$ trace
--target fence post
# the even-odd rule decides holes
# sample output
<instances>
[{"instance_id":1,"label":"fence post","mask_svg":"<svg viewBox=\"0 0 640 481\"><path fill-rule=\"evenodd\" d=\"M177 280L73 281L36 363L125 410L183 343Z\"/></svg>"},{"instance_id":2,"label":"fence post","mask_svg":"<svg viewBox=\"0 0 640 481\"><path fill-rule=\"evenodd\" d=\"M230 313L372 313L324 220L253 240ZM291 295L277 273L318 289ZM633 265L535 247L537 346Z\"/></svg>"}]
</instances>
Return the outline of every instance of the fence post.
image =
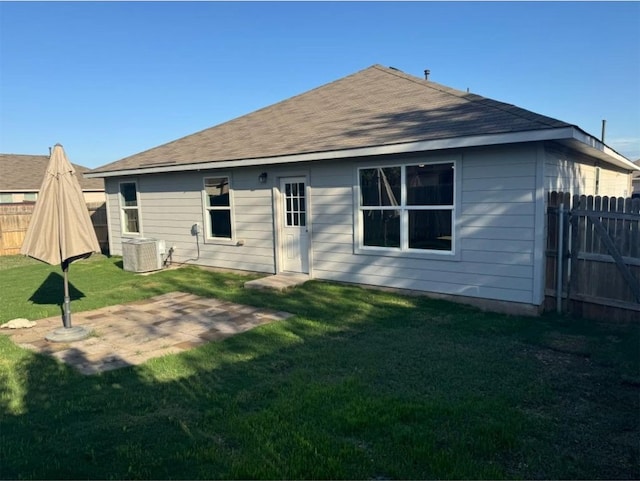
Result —
<instances>
[{"instance_id":1,"label":"fence post","mask_svg":"<svg viewBox=\"0 0 640 481\"><path fill-rule=\"evenodd\" d=\"M562 300L563 272L564 252L563 248L564 244L564 204L561 202L558 207L558 232L557 259L556 298L556 310L559 315L562 311Z\"/></svg>"}]
</instances>

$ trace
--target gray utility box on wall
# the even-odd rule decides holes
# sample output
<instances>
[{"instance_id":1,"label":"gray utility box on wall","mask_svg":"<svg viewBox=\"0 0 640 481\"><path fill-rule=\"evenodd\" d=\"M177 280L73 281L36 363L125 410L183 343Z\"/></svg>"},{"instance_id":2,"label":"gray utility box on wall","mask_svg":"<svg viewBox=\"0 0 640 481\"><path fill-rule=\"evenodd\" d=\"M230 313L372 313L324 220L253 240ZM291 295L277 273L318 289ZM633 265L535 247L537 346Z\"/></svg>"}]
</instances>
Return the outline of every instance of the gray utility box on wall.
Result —
<instances>
[{"instance_id":1,"label":"gray utility box on wall","mask_svg":"<svg viewBox=\"0 0 640 481\"><path fill-rule=\"evenodd\" d=\"M165 254L165 241L156 239L140 238L138 239L131 239L123 242L123 268L125 271L138 272L148 272L162 269L163 265L163 254Z\"/></svg>"}]
</instances>

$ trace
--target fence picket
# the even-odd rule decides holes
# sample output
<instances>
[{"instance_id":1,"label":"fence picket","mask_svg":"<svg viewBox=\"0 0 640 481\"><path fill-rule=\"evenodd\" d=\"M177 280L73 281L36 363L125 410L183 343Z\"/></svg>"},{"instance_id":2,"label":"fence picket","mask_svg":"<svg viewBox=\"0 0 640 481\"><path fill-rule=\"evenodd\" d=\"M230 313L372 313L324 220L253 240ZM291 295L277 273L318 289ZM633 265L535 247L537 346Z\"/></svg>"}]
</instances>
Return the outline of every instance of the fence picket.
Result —
<instances>
[{"instance_id":1,"label":"fence picket","mask_svg":"<svg viewBox=\"0 0 640 481\"><path fill-rule=\"evenodd\" d=\"M602 245L599 236L595 235L594 238L592 250L594 254L604 254L603 249L607 249ZM604 210L602 201L602 197L596 196L594 203L593 210L597 212L601 212ZM600 221L602 221L602 217L600 217Z\"/></svg>"},{"instance_id":2,"label":"fence picket","mask_svg":"<svg viewBox=\"0 0 640 481\"><path fill-rule=\"evenodd\" d=\"M0 204L0 256L9 255L15 255L19 254L31 218L35 203L22 203L18 204ZM108 253L108 232L106 216L106 204L102 202L100 203L88 203L87 206L101 249L103 253Z\"/></svg>"},{"instance_id":3,"label":"fence picket","mask_svg":"<svg viewBox=\"0 0 640 481\"><path fill-rule=\"evenodd\" d=\"M640 222L632 222L630 229L630 249L629 256L631 257L640 258ZM632 199L631 207L629 212L640 218L640 198L635 198L637 199Z\"/></svg>"},{"instance_id":4,"label":"fence picket","mask_svg":"<svg viewBox=\"0 0 640 481\"><path fill-rule=\"evenodd\" d=\"M567 306L573 311L585 315L590 312L603 314L603 309L617 313L614 317L622 319L640 320L640 199L628 199L612 197L592 197L573 195L570 200L569 215L570 234L566 236L570 247L563 272L570 272L565 291ZM556 261L556 256L560 256L561 248L557 244L557 232L560 226L554 224L553 239L549 238L547 272L551 273L550 268ZM549 200L548 225L558 222L557 208L552 208L562 199L568 199L568 194L561 192L553 192L548 195ZM547 279L546 292L548 296L556 297L557 282L564 282L555 274ZM552 309L549 301L546 308Z\"/></svg>"}]
</instances>

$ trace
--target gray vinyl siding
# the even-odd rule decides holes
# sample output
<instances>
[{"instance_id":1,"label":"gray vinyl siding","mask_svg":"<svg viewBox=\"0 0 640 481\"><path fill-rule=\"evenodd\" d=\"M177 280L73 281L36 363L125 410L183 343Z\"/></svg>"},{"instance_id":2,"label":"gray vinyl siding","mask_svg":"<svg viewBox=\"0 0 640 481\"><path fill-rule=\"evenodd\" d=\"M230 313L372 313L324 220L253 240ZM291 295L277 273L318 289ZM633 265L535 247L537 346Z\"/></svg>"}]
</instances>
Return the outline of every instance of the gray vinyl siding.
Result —
<instances>
[{"instance_id":1,"label":"gray vinyl siding","mask_svg":"<svg viewBox=\"0 0 640 481\"><path fill-rule=\"evenodd\" d=\"M357 253L357 224L354 209L357 175L353 163L325 163L312 167L311 174L313 214L312 250L314 278L458 295L532 304L537 304L540 299L534 299L534 260L536 201L536 147L532 146L473 151L447 157L442 155L420 157L421 161L456 159L458 193L456 209L456 236L459 240L456 255L434 255L427 259L414 256L408 253L383 253L367 254Z\"/></svg>"},{"instance_id":2,"label":"gray vinyl siding","mask_svg":"<svg viewBox=\"0 0 640 481\"><path fill-rule=\"evenodd\" d=\"M549 157L540 144L517 145L503 147L455 151L448 155L442 153L415 157L410 161L390 156L383 165L397 165L410 162L455 161L456 175L455 234L454 253L422 255L404 252L363 251L358 244L357 168L380 164L380 160L329 160L298 164L228 170L146 175L134 178L138 183L142 237L164 239L168 247L175 246L174 261L209 266L272 273L277 271L278 252L274 202L280 178L284 176L307 176L309 196L310 273L313 278L538 305L542 302L544 235L544 196L543 181L548 178ZM233 203L233 242L205 242L203 234L197 239L190 233L193 223L206 224L202 200L203 177L230 175ZM118 195L120 178L106 181L109 203L113 254L121 255L120 209ZM269 172L268 183L259 184L258 175L263 171Z\"/></svg>"},{"instance_id":3,"label":"gray vinyl siding","mask_svg":"<svg viewBox=\"0 0 640 481\"><path fill-rule=\"evenodd\" d=\"M271 186L259 184L257 179L259 171L252 169L238 169L231 172L205 171L189 173L148 175L137 177L140 213L141 237L165 240L167 248L175 247L172 260L179 263L187 262L199 265L270 273L274 273L274 244L271 199ZM231 181L233 210L232 215L233 239L216 241L205 239L206 224L202 196L203 178L229 174ZM113 255L122 255L122 241L136 236L123 236L121 232L118 190L119 179L106 179L109 198ZM197 223L202 226L201 233L197 238L191 232L192 225Z\"/></svg>"}]
</instances>

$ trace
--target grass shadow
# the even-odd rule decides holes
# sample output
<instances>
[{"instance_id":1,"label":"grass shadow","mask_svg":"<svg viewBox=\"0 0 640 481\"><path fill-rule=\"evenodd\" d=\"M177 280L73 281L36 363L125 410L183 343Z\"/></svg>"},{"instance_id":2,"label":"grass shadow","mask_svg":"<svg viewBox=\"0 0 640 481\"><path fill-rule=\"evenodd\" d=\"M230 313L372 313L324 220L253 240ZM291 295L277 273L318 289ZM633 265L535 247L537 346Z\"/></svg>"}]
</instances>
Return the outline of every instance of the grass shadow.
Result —
<instances>
[{"instance_id":1,"label":"grass shadow","mask_svg":"<svg viewBox=\"0 0 640 481\"><path fill-rule=\"evenodd\" d=\"M36 304L41 304L45 305L52 304L62 304L64 300L64 277L57 273L51 272L47 277L31 296L28 300ZM69 282L69 296L72 301L84 298L85 294L74 286L72 282Z\"/></svg>"}]
</instances>

